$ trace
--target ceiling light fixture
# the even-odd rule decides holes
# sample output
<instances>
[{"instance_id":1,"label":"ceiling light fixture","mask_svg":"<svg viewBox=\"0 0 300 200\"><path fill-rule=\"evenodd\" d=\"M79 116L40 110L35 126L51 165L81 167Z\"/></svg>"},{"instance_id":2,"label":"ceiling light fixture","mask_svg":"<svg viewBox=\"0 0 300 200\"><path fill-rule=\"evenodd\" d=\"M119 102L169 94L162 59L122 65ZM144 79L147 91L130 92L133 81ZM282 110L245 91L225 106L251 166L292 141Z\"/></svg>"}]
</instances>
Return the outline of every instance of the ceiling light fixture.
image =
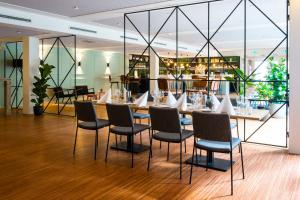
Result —
<instances>
[{"instance_id":1,"label":"ceiling light fixture","mask_svg":"<svg viewBox=\"0 0 300 200\"><path fill-rule=\"evenodd\" d=\"M23 32L19 31L16 31L17 34L21 34Z\"/></svg>"}]
</instances>

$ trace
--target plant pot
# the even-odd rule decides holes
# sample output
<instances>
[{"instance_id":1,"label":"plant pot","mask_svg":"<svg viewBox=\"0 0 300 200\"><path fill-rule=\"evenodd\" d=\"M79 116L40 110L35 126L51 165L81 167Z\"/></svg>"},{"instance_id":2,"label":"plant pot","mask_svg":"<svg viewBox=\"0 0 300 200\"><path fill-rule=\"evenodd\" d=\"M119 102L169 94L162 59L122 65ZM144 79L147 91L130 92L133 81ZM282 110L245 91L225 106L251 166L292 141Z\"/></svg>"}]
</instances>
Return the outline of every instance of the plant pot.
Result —
<instances>
[{"instance_id":1,"label":"plant pot","mask_svg":"<svg viewBox=\"0 0 300 200\"><path fill-rule=\"evenodd\" d=\"M273 117L276 118L281 119L286 117L286 105L284 105L279 111L278 109L284 104L280 103L269 103L270 109L270 115L271 115L277 111L276 115L275 113Z\"/></svg>"},{"instance_id":2,"label":"plant pot","mask_svg":"<svg viewBox=\"0 0 300 200\"><path fill-rule=\"evenodd\" d=\"M43 107L41 106L35 106L33 107L34 113L34 115L38 116L43 114Z\"/></svg>"}]
</instances>

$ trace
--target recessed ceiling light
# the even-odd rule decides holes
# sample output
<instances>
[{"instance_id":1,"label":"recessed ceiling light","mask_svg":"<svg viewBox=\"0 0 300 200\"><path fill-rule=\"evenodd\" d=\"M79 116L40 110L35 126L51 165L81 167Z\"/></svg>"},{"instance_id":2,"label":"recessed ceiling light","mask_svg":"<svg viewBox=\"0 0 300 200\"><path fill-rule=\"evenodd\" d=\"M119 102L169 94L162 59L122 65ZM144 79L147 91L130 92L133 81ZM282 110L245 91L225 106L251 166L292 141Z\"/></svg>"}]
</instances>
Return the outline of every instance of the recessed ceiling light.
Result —
<instances>
[{"instance_id":1,"label":"recessed ceiling light","mask_svg":"<svg viewBox=\"0 0 300 200\"><path fill-rule=\"evenodd\" d=\"M74 6L73 9L78 10L79 10L79 7L78 6Z\"/></svg>"}]
</instances>

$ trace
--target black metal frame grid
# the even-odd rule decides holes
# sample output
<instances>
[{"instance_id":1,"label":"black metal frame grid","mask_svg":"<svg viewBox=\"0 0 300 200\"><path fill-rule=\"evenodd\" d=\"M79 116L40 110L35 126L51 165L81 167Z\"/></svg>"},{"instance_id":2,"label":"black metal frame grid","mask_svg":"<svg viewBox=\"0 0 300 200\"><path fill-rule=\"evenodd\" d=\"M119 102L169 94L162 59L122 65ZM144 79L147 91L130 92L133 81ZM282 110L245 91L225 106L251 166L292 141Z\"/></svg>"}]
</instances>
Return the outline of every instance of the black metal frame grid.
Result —
<instances>
[{"instance_id":1,"label":"black metal frame grid","mask_svg":"<svg viewBox=\"0 0 300 200\"><path fill-rule=\"evenodd\" d=\"M57 52L55 69L53 70L56 70L57 76L56 80L54 79L52 75L50 75L50 77L55 87L62 87L63 84L67 78L71 77L71 71L74 70L74 88L76 85L76 73L77 59L76 55L77 43L76 35L68 35L64 36L54 37L40 39L42 47L42 59L41 59L43 63L47 63L47 60L52 51L54 51L54 47ZM64 76L62 81L60 81L60 68L63 67L67 67L64 65L65 66L60 66L60 53L61 49L65 50L73 61L71 66L70 66L68 71L66 75ZM68 48L62 40L62 38L73 38L73 47L70 48L74 48L74 56L68 49ZM55 114L60 115L66 115L62 113L69 100L68 101L64 103L60 103L58 99L57 102L57 111ZM44 49L45 41L54 40L48 52L44 52ZM46 112L47 109L53 100L54 102L55 93L50 99L46 106L44 108L44 112L49 114L53 114L54 113L50 113ZM60 108L60 104L63 104L62 108ZM44 53L46 53L46 56L44 56ZM65 116L69 116L71 115L67 115Z\"/></svg>"},{"instance_id":2,"label":"black metal frame grid","mask_svg":"<svg viewBox=\"0 0 300 200\"><path fill-rule=\"evenodd\" d=\"M182 5L165 7L161 8L132 12L124 14L124 42L124 75L127 76L130 72L126 74L126 23L128 21L138 34L145 42L146 46L141 55L144 55L147 50L150 58L150 51L151 49L162 62L161 57L151 45L160 32L174 13L176 16L176 62L178 59L178 25L178 13L181 12L186 18L205 39L206 43L201 48L194 58L194 61L207 45L208 63L208 74L210 74L211 63L210 62L210 47L212 47L223 59L228 66L230 66L237 77L236 82L240 83L244 83L244 96L247 96L246 91L246 83L270 82L274 83L279 82L283 82L287 85L286 90L286 101L272 101L275 103L283 103L281 107L278 109L267 119L252 133L246 138L246 119L244 119L244 142L255 143L248 140L262 127L281 109L285 106L286 108L286 138L285 145L276 145L261 143L256 143L259 144L283 147L287 148L288 128L288 116L289 94L288 80L289 78L288 71L289 59L288 53L289 11L289 0L281 0L286 3L286 8L283 8L283 12L286 12L286 30L284 30L278 25L258 6L251 0L240 0L234 8L215 31L211 34L210 23L211 18L210 14L211 10L211 4L227 0L211 0L211 1L191 3ZM247 4L250 4L283 34L283 38L278 44L265 58L251 74L247 75L241 76L213 43L211 40L219 31L237 9L239 7L243 6L244 19L243 24L244 28L243 39L244 67L243 71L246 72L247 58ZM277 81L255 80L252 79L253 75L274 52L282 45L285 45L286 53L286 65L287 75L285 81ZM207 36L202 32L181 8L188 6L198 5L203 4L207 5L207 14L208 18L207 27ZM173 9L172 11L158 30L154 36L150 40L151 18L150 16L152 11L163 10L165 9ZM132 16L139 13L144 13L148 15L148 38L145 38L141 31L137 27L130 18ZM182 80L182 76L176 69L176 74L171 73L174 77L175 80L176 94L178 93L178 82ZM211 80L208 75L207 81L208 83L208 95L211 91L210 85L212 81L221 81L219 80ZM128 68L132 71L137 63L137 62ZM268 102L268 99L257 99L257 101L261 101ZM158 79L149 79L153 81Z\"/></svg>"},{"instance_id":3,"label":"black metal frame grid","mask_svg":"<svg viewBox=\"0 0 300 200\"><path fill-rule=\"evenodd\" d=\"M7 42L5 43L4 54L4 77L7 78L12 79L13 77L15 78L15 82L11 85L12 90L11 95L12 100L11 103L11 108L19 109L23 101L23 97L20 99L18 99L20 91L20 90L23 86L23 66L18 66L16 65L21 64L16 61L22 59L23 54L23 50L20 51L18 48L18 45L23 45L22 41L17 41L15 42ZM8 60L12 60L13 61L12 66L12 70L8 75L7 72L7 62ZM8 59L8 56L11 58L12 59Z\"/></svg>"}]
</instances>

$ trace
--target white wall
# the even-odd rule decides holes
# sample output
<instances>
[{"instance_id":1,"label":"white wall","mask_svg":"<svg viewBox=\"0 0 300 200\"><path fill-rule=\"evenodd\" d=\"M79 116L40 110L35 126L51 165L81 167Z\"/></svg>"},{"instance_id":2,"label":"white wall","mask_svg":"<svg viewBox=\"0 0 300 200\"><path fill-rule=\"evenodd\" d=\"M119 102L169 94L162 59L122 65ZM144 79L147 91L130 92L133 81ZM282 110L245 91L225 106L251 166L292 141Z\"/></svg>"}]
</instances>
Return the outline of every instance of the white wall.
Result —
<instances>
[{"instance_id":1,"label":"white wall","mask_svg":"<svg viewBox=\"0 0 300 200\"><path fill-rule=\"evenodd\" d=\"M299 77L300 73L300 67L298 66L299 62L300 50L300 36L299 38L300 32L300 1L296 0L292 0L291 5L290 38L290 121L289 123L290 127L289 150L290 153L300 154L300 88L299 90L300 85L300 81Z\"/></svg>"},{"instance_id":2,"label":"white wall","mask_svg":"<svg viewBox=\"0 0 300 200\"><path fill-rule=\"evenodd\" d=\"M34 105L31 101L33 84L35 75L38 75L38 67L40 62L39 57L39 39L34 37L25 37L23 40L23 114L33 114L33 105Z\"/></svg>"}]
</instances>

